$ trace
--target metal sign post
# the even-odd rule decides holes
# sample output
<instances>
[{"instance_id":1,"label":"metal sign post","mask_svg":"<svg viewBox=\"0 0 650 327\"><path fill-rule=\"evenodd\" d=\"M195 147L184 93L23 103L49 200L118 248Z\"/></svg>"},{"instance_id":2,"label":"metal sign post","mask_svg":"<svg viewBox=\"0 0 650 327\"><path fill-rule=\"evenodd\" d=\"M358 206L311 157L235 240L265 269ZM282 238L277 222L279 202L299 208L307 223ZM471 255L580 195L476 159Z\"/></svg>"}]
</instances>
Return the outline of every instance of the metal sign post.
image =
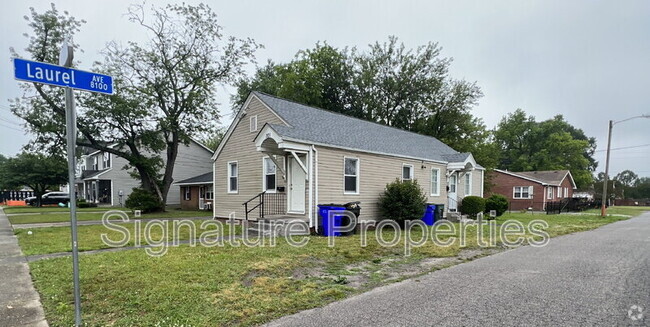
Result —
<instances>
[{"instance_id":1,"label":"metal sign post","mask_svg":"<svg viewBox=\"0 0 650 327\"><path fill-rule=\"evenodd\" d=\"M81 326L81 302L80 293L79 268L77 230L76 203L75 176L76 168L76 112L74 94L72 88L68 86L65 90L66 116L66 126L67 148L69 185L68 188L70 201L69 202L71 225L72 255L73 261L73 281L75 308L75 326ZM59 64L65 67L71 67L73 59L73 47L64 42L60 53Z\"/></svg>"},{"instance_id":2,"label":"metal sign post","mask_svg":"<svg viewBox=\"0 0 650 327\"><path fill-rule=\"evenodd\" d=\"M109 94L113 94L113 78L110 76L78 70L71 68L73 60L73 48L66 40L61 49L59 60L59 66L40 62L26 60L18 58L13 59L15 79L23 81L46 84L56 86L65 87L67 156L68 160L69 202L71 226L73 269L73 280L75 308L75 326L81 326L81 304L79 274L78 243L77 234L76 199L75 185L76 157L76 113L73 89Z\"/></svg>"}]
</instances>

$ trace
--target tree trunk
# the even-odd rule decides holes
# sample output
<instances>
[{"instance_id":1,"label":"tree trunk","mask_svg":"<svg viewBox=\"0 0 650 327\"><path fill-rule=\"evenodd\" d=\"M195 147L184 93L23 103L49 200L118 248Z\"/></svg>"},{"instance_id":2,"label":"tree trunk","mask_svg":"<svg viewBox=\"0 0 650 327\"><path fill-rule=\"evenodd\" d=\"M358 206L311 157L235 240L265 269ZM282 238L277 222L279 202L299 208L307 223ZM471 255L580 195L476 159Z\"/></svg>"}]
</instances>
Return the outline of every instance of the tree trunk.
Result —
<instances>
[{"instance_id":1,"label":"tree trunk","mask_svg":"<svg viewBox=\"0 0 650 327\"><path fill-rule=\"evenodd\" d=\"M172 141L167 143L167 158L165 166L165 173L163 179L162 188L160 194L162 203L166 206L166 201L171 185L173 182L173 173L176 159L177 159L179 143L179 136L177 132L172 132Z\"/></svg>"}]
</instances>

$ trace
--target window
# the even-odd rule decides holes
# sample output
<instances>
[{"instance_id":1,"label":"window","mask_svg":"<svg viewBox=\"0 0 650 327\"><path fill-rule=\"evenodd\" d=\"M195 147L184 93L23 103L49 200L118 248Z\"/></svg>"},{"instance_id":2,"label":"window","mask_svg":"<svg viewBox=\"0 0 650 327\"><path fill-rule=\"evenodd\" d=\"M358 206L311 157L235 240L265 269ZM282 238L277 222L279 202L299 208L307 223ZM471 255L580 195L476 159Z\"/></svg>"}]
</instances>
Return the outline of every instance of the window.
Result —
<instances>
[{"instance_id":1,"label":"window","mask_svg":"<svg viewBox=\"0 0 650 327\"><path fill-rule=\"evenodd\" d=\"M565 197L569 197L568 189L566 186L564 189L564 195Z\"/></svg>"},{"instance_id":2,"label":"window","mask_svg":"<svg viewBox=\"0 0 650 327\"><path fill-rule=\"evenodd\" d=\"M454 173L454 175L451 175L449 179L449 193L453 193L455 196L456 191L457 181L457 177Z\"/></svg>"},{"instance_id":3,"label":"window","mask_svg":"<svg viewBox=\"0 0 650 327\"><path fill-rule=\"evenodd\" d=\"M187 201L191 200L191 187L187 186L189 187L184 187L184 200Z\"/></svg>"},{"instance_id":4,"label":"window","mask_svg":"<svg viewBox=\"0 0 650 327\"><path fill-rule=\"evenodd\" d=\"M98 160L97 156L93 156L93 160L92 169L95 170L99 170Z\"/></svg>"},{"instance_id":5,"label":"window","mask_svg":"<svg viewBox=\"0 0 650 327\"><path fill-rule=\"evenodd\" d=\"M562 188L560 187L558 187L557 190L557 196L558 198L562 198L563 196L562 192Z\"/></svg>"},{"instance_id":6,"label":"window","mask_svg":"<svg viewBox=\"0 0 650 327\"><path fill-rule=\"evenodd\" d=\"M404 164L402 168L402 181L409 181L413 180L413 165L410 165Z\"/></svg>"},{"instance_id":7,"label":"window","mask_svg":"<svg viewBox=\"0 0 650 327\"><path fill-rule=\"evenodd\" d=\"M276 166L274 162L270 158L266 157L267 158L263 158L263 191L274 193L276 190Z\"/></svg>"},{"instance_id":8,"label":"window","mask_svg":"<svg viewBox=\"0 0 650 327\"><path fill-rule=\"evenodd\" d=\"M254 132L257 131L257 115L255 115L250 117L250 132Z\"/></svg>"},{"instance_id":9,"label":"window","mask_svg":"<svg viewBox=\"0 0 650 327\"><path fill-rule=\"evenodd\" d=\"M349 158L345 157L344 160L344 194L359 194L359 160L356 158Z\"/></svg>"},{"instance_id":10,"label":"window","mask_svg":"<svg viewBox=\"0 0 650 327\"><path fill-rule=\"evenodd\" d=\"M547 199L553 199L553 188L551 187L547 187Z\"/></svg>"},{"instance_id":11,"label":"window","mask_svg":"<svg viewBox=\"0 0 650 327\"><path fill-rule=\"evenodd\" d=\"M228 165L228 193L237 193L238 191L238 163L236 162L229 162Z\"/></svg>"},{"instance_id":12,"label":"window","mask_svg":"<svg viewBox=\"0 0 650 327\"><path fill-rule=\"evenodd\" d=\"M516 199L528 199L532 198L532 186L518 186L513 188L513 198Z\"/></svg>"},{"instance_id":13,"label":"window","mask_svg":"<svg viewBox=\"0 0 650 327\"><path fill-rule=\"evenodd\" d=\"M465 174L464 179L464 188L465 188L464 192L465 196L467 196L471 195L472 182L471 179L471 172L470 174L469 172Z\"/></svg>"},{"instance_id":14,"label":"window","mask_svg":"<svg viewBox=\"0 0 650 327\"><path fill-rule=\"evenodd\" d=\"M213 200L213 196L214 192L213 191L213 186L211 185L207 185L209 186L205 186L205 199L208 200Z\"/></svg>"},{"instance_id":15,"label":"window","mask_svg":"<svg viewBox=\"0 0 650 327\"><path fill-rule=\"evenodd\" d=\"M110 153L104 152L103 155L103 169L110 168L111 163L110 160Z\"/></svg>"},{"instance_id":16,"label":"window","mask_svg":"<svg viewBox=\"0 0 650 327\"><path fill-rule=\"evenodd\" d=\"M431 171L431 195L434 196L439 196L440 194L440 169L438 168L432 168Z\"/></svg>"}]
</instances>

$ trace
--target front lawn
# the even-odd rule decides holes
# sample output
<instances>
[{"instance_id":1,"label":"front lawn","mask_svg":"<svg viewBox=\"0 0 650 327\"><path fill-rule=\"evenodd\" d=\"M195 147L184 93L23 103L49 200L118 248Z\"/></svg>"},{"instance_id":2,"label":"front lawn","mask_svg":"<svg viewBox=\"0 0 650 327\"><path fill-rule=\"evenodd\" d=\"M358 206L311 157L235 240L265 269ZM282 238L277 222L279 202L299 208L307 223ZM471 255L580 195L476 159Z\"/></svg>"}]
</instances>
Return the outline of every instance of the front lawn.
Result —
<instances>
[{"instance_id":1,"label":"front lawn","mask_svg":"<svg viewBox=\"0 0 650 327\"><path fill-rule=\"evenodd\" d=\"M12 224L52 223L59 222L70 222L70 216L69 212L47 212L49 213L11 216L8 217ZM159 218L174 218L197 217L212 217L212 211L175 210L171 210L164 212L143 214L138 218L136 218L132 212L125 210L131 219ZM82 212L77 213L77 220L80 221L101 220L104 213ZM117 210L119 209L113 208L111 210Z\"/></svg>"},{"instance_id":2,"label":"front lawn","mask_svg":"<svg viewBox=\"0 0 650 327\"><path fill-rule=\"evenodd\" d=\"M52 206L41 207L23 206L12 206L10 207L4 207L3 210L6 214L34 213L39 213L62 212L69 212L69 208L64 207ZM112 210L115 208L107 207L95 207L93 208L77 208L77 212L85 212L89 211L94 212L98 212Z\"/></svg>"},{"instance_id":3,"label":"front lawn","mask_svg":"<svg viewBox=\"0 0 650 327\"><path fill-rule=\"evenodd\" d=\"M616 214L623 215L636 216L646 211L650 211L650 207L646 206L612 206L607 208L607 214ZM601 209L590 209L585 211L585 213L591 213L601 215Z\"/></svg>"},{"instance_id":4,"label":"front lawn","mask_svg":"<svg viewBox=\"0 0 650 327\"><path fill-rule=\"evenodd\" d=\"M279 238L277 246L254 247L226 245L222 247L182 246L173 248L163 257L150 257L142 250L136 250L80 256L84 323L89 325L136 326L175 326L257 325L282 316L329 303L386 283L410 277L497 251L501 247L485 250L478 249L476 238L471 238L463 249L458 243L445 247L428 242L424 246L413 248L412 256L405 257L403 241L391 247L380 246L370 231L366 248L360 246L360 235L336 238L336 247L327 247L327 237L307 237L308 243L302 247L291 246ZM51 326L70 326L73 321L73 304L71 288L71 258L57 258L30 263L31 272L45 309L47 319ZM510 219L520 220L525 224L534 219L542 219L549 224L548 234L555 236L589 229L627 218L590 216L508 214L496 220L499 225ZM390 229L382 234L389 241L396 233ZM412 239L418 239L422 232L415 228ZM468 235L476 234L475 227L468 227Z\"/></svg>"},{"instance_id":5,"label":"front lawn","mask_svg":"<svg viewBox=\"0 0 650 327\"><path fill-rule=\"evenodd\" d=\"M18 229L14 231L24 255L37 255L72 251L71 244L71 234L70 227L50 227L46 228ZM78 251L85 251L112 248L101 240L101 235L105 233L110 241L121 241L124 237L124 232L108 228L102 225L78 226ZM151 228L150 239L154 245L164 242L170 242L174 239L180 240L197 239L201 232L217 229L214 225L209 223L205 229L201 229L201 225L206 221L187 221L194 226L195 235L190 235L190 227L184 225L177 229L177 237L173 238L174 232L172 221L162 221L167 230L166 237L163 237L163 227L159 224ZM135 234L139 234L139 245L146 245L150 243L143 237L146 223L142 223L136 233L136 227L134 223L118 224L127 228L130 234L128 242L122 246L135 246ZM229 235L229 229L225 226L223 235ZM240 231L236 227L235 232Z\"/></svg>"}]
</instances>

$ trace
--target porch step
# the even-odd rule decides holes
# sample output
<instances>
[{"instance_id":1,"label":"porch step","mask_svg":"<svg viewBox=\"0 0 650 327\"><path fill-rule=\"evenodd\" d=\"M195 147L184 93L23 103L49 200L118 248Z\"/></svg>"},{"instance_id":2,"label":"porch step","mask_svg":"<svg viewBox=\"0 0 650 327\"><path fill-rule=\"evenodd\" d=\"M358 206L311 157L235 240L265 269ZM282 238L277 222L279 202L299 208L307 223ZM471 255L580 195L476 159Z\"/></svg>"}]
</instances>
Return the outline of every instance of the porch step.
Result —
<instances>
[{"instance_id":1,"label":"porch step","mask_svg":"<svg viewBox=\"0 0 650 327\"><path fill-rule=\"evenodd\" d=\"M301 235L309 235L309 225L305 220L293 218L280 218L276 219L262 219L255 222L250 222L248 230L249 234L270 236L272 235L276 236ZM291 230L288 230L290 226Z\"/></svg>"}]
</instances>

